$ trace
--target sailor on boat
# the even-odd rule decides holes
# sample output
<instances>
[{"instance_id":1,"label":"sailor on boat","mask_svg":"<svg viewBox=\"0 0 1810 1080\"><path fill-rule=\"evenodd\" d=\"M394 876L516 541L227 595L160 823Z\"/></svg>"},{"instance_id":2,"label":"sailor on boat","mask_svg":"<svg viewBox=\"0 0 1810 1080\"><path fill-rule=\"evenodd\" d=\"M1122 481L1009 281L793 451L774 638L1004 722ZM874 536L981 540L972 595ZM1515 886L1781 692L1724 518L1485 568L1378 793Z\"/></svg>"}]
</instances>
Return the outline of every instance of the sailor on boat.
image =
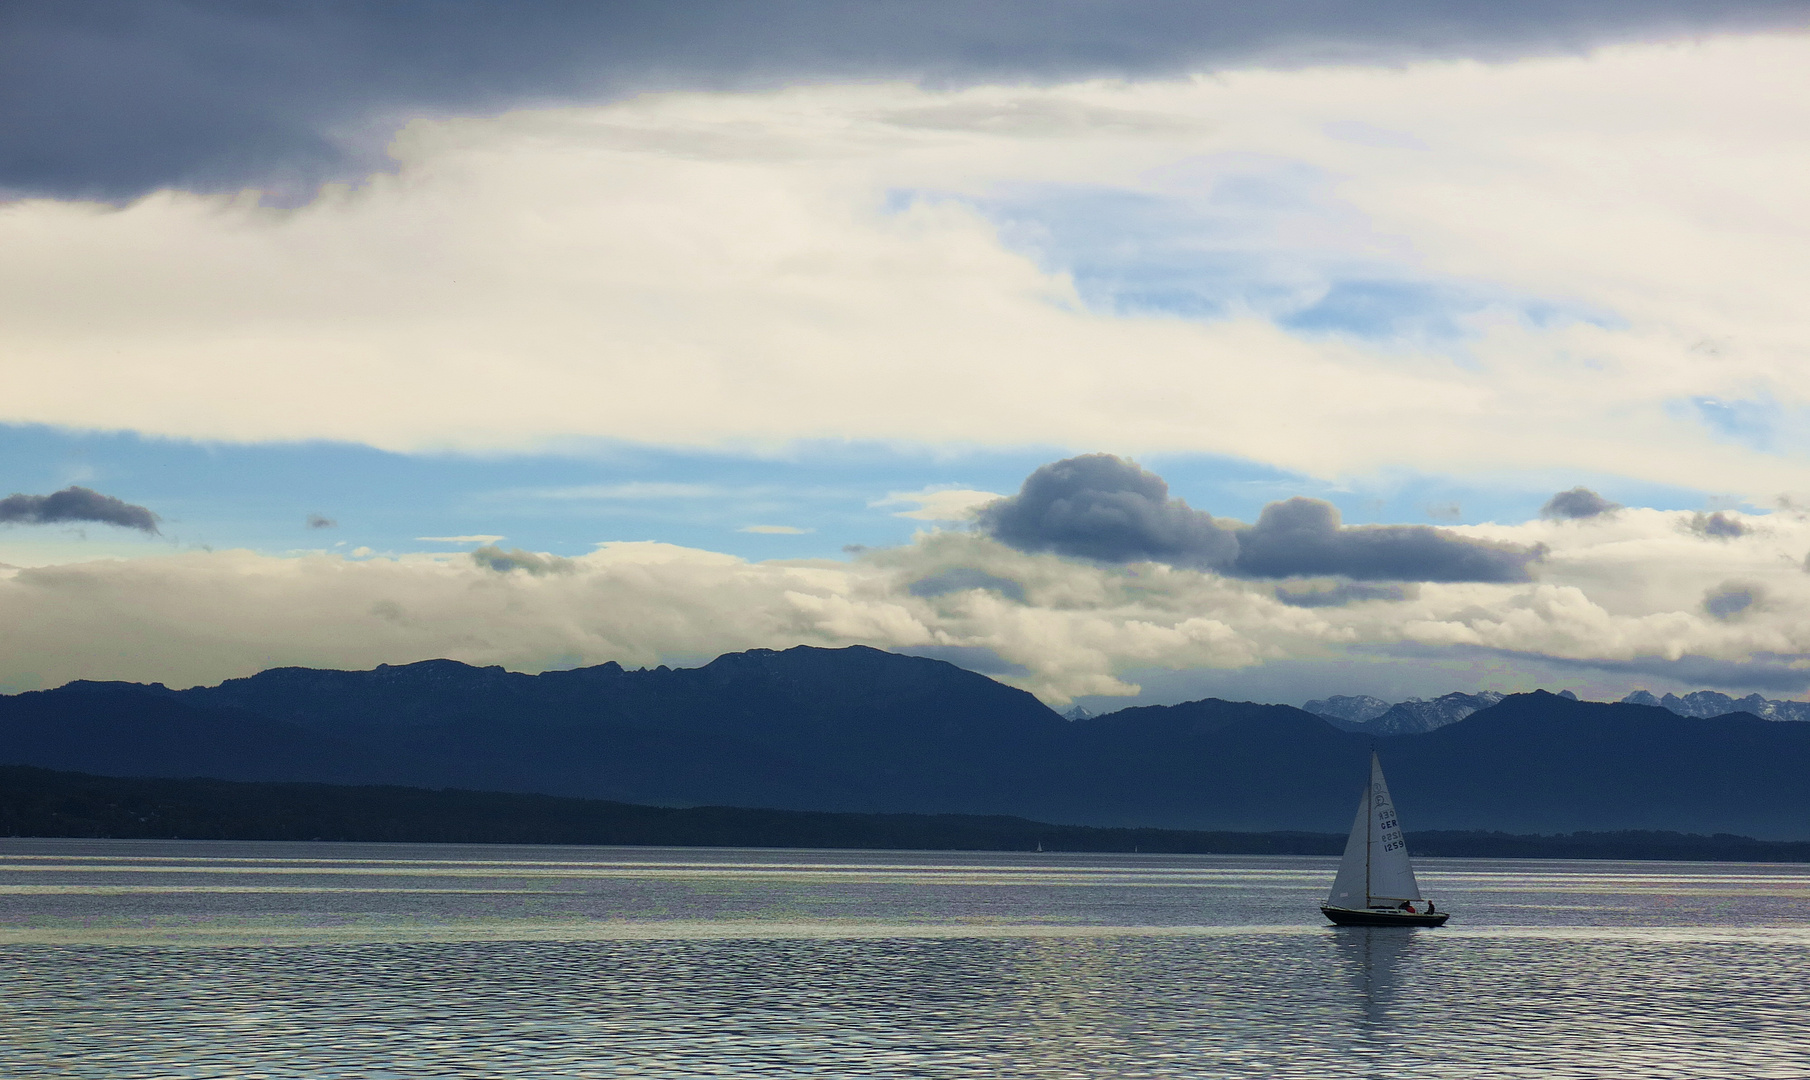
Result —
<instances>
[{"instance_id":1,"label":"sailor on boat","mask_svg":"<svg viewBox=\"0 0 1810 1080\"><path fill-rule=\"evenodd\" d=\"M1411 865L1404 837L1376 753L1371 753L1370 774L1331 893L1320 911L1337 925L1388 926L1442 926L1450 914L1437 911L1429 901L1424 912L1415 910L1415 904L1423 901Z\"/></svg>"}]
</instances>

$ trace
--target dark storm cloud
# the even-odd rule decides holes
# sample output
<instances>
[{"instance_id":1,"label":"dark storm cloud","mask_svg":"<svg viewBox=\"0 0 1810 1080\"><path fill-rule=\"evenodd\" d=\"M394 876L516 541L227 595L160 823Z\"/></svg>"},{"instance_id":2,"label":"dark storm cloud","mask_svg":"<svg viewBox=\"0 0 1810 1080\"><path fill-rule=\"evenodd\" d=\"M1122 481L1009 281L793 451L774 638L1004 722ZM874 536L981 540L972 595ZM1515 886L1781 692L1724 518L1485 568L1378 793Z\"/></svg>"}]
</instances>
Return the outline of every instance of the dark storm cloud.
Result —
<instances>
[{"instance_id":1,"label":"dark storm cloud","mask_svg":"<svg viewBox=\"0 0 1810 1080\"><path fill-rule=\"evenodd\" d=\"M1254 527L1216 518L1169 496L1165 481L1134 463L1106 453L1067 459L1039 467L1026 480L1019 494L983 506L977 519L980 530L1015 548L1118 563L1148 560L1254 578L1339 577L1370 581L1515 582L1530 580L1530 565L1544 558L1544 548L1471 539L1444 529L1416 525L1343 527L1336 507L1322 500L1298 497L1266 506Z\"/></svg>"},{"instance_id":2,"label":"dark storm cloud","mask_svg":"<svg viewBox=\"0 0 1810 1080\"><path fill-rule=\"evenodd\" d=\"M1283 0L1262 4L1217 0L994 0L769 0L628 0L591 4L527 0L403 0L290 3L267 0L9 0L0 10L0 188L29 193L126 198L166 185L228 191L247 184L299 196L323 179L358 173L381 161L379 149L398 119L409 115L482 112L541 103L599 99L642 90L756 87L812 78L919 79L942 85L996 80L1045 81L1097 76L1156 76L1256 62L1290 67L1317 62L1391 63L1426 57L1512 58L1628 40L1801 25L1807 18L1804 0L1378 0Z\"/></svg>"},{"instance_id":3,"label":"dark storm cloud","mask_svg":"<svg viewBox=\"0 0 1810 1080\"><path fill-rule=\"evenodd\" d=\"M1033 471L1016 495L985 505L977 515L980 529L1014 548L1120 563L1149 560L1202 569L1227 569L1238 555L1238 542L1232 530L1205 512L1192 509L1183 501L1169 499L1166 481L1134 463L1109 454L1090 454L1050 463Z\"/></svg>"},{"instance_id":4,"label":"dark storm cloud","mask_svg":"<svg viewBox=\"0 0 1810 1080\"><path fill-rule=\"evenodd\" d=\"M1724 583L1705 593L1703 607L1707 613L1720 620L1731 620L1764 601L1764 588L1757 583L1732 581Z\"/></svg>"},{"instance_id":5,"label":"dark storm cloud","mask_svg":"<svg viewBox=\"0 0 1810 1080\"><path fill-rule=\"evenodd\" d=\"M101 523L157 534L159 517L148 509L80 486L73 486L49 495L14 494L0 501L0 524L44 524Z\"/></svg>"},{"instance_id":6,"label":"dark storm cloud","mask_svg":"<svg viewBox=\"0 0 1810 1080\"><path fill-rule=\"evenodd\" d=\"M1719 511L1711 514L1697 513L1685 524L1686 530L1705 539L1725 540L1738 538L1748 533L1751 529L1738 519Z\"/></svg>"},{"instance_id":7,"label":"dark storm cloud","mask_svg":"<svg viewBox=\"0 0 1810 1080\"><path fill-rule=\"evenodd\" d=\"M536 576L551 573L570 573L574 568L571 560L555 556L538 554L519 549L505 550L495 545L486 545L471 551L470 556L479 566L501 573L520 570Z\"/></svg>"},{"instance_id":8,"label":"dark storm cloud","mask_svg":"<svg viewBox=\"0 0 1810 1080\"><path fill-rule=\"evenodd\" d=\"M951 568L914 581L907 588L911 595L926 598L931 598L957 592L975 589L990 590L1023 604L1027 599L1021 583L971 568Z\"/></svg>"},{"instance_id":9,"label":"dark storm cloud","mask_svg":"<svg viewBox=\"0 0 1810 1080\"><path fill-rule=\"evenodd\" d=\"M1622 508L1621 504L1615 503L1584 487L1580 486L1551 496L1541 509L1541 516L1550 519L1577 520L1601 516Z\"/></svg>"},{"instance_id":10,"label":"dark storm cloud","mask_svg":"<svg viewBox=\"0 0 1810 1080\"><path fill-rule=\"evenodd\" d=\"M1247 577L1340 576L1361 580L1448 582L1518 582L1530 580L1529 565L1544 559L1544 548L1470 539L1444 529L1418 525L1341 527L1339 510L1323 500L1298 497L1265 506L1256 525L1238 532L1239 552L1233 571Z\"/></svg>"}]
</instances>

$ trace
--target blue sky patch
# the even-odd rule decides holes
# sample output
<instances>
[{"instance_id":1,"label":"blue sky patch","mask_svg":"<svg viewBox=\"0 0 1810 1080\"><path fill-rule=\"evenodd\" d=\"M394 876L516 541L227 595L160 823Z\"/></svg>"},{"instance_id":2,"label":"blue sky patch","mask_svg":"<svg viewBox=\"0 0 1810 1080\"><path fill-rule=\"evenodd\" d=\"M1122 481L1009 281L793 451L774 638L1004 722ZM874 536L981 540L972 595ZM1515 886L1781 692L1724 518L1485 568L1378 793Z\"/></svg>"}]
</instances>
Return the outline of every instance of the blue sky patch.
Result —
<instances>
[{"instance_id":1,"label":"blue sky patch","mask_svg":"<svg viewBox=\"0 0 1810 1080\"><path fill-rule=\"evenodd\" d=\"M0 544L34 541L69 545L69 555L238 547L273 553L315 550L393 552L468 549L483 540L423 539L500 537L504 546L571 557L607 541L660 541L756 558L842 557L844 546L893 547L935 523L897 516L909 506L876 503L892 493L960 487L1009 494L1039 465L1092 447L961 451L868 443L806 442L774 456L599 443L555 453L512 455L404 454L344 443L224 444L0 424L0 459L8 462L0 493L44 494L77 483L149 508L162 517L162 536L145 537L100 525L0 527ZM1141 456L1140 462L1166 479L1172 495L1212 514L1252 522L1267 503L1303 494L1334 502L1349 524L1403 523L1454 524L1531 519L1551 493L1582 483L1623 504L1676 509L1701 509L1705 494L1605 476L1536 474L1472 479L1395 473L1334 483L1238 458L1190 454Z\"/></svg>"},{"instance_id":2,"label":"blue sky patch","mask_svg":"<svg viewBox=\"0 0 1810 1080\"><path fill-rule=\"evenodd\" d=\"M1395 259L1377 254L1388 242L1373 235L1368 220L1334 194L1332 177L1299 163L1247 155L1203 159L1175 166L1151 177L1151 190L1056 184L1006 186L987 199L958 198L996 222L1002 244L1033 257L1047 272L1067 274L1088 307L1122 316L1163 315L1208 321L1255 314L1299 334L1342 334L1377 342L1410 341L1420 345L1459 347L1476 332L1467 322L1486 310L1509 311L1529 325L1545 327L1573 320L1610 325L1614 316L1586 312L1557 299L1521 296L1488 283L1425 275L1405 250ZM958 199L933 192L890 192L887 207L896 213L920 199Z\"/></svg>"},{"instance_id":3,"label":"blue sky patch","mask_svg":"<svg viewBox=\"0 0 1810 1080\"><path fill-rule=\"evenodd\" d=\"M1774 452L1779 422L1783 412L1778 403L1767 397L1741 400L1701 396L1689 400L1697 419L1720 438L1764 452Z\"/></svg>"},{"instance_id":4,"label":"blue sky patch","mask_svg":"<svg viewBox=\"0 0 1810 1080\"><path fill-rule=\"evenodd\" d=\"M1281 317L1278 322L1291 330L1313 332L1339 332L1367 338L1459 338L1467 333L1460 319L1485 307L1485 302L1458 289L1422 282L1378 280L1345 280L1333 282L1322 297L1310 306Z\"/></svg>"}]
</instances>

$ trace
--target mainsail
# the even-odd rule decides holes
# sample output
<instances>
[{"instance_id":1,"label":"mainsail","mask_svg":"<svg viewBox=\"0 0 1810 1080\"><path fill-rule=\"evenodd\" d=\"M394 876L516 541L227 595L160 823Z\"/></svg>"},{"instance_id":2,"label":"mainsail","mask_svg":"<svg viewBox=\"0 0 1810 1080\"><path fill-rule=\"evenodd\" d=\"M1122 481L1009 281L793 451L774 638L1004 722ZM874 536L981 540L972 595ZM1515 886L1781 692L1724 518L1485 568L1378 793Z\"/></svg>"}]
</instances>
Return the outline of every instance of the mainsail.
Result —
<instances>
[{"instance_id":1,"label":"mainsail","mask_svg":"<svg viewBox=\"0 0 1810 1080\"><path fill-rule=\"evenodd\" d=\"M1404 900L1420 901L1421 897L1410 863L1404 835L1399 825L1377 755L1372 754L1370 779L1360 803L1337 876L1327 902L1332 907L1360 910L1374 906L1395 906Z\"/></svg>"}]
</instances>

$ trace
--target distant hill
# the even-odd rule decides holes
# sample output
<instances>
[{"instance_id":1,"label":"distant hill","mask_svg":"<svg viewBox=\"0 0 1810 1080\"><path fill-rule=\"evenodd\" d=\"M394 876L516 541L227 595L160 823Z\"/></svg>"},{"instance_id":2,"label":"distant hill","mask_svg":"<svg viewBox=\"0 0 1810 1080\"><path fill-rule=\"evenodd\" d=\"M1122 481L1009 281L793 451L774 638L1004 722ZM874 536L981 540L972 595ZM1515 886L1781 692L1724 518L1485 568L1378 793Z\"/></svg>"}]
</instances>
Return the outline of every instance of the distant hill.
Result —
<instances>
[{"instance_id":1,"label":"distant hill","mask_svg":"<svg viewBox=\"0 0 1810 1080\"><path fill-rule=\"evenodd\" d=\"M1063 826L1004 816L846 814L724 807L667 808L547 796L456 790L180 779L115 778L0 765L0 836L182 839L632 845L792 848L1333 855L1343 850L1344 835L1291 832L1239 833ZM1415 855L1547 858L1810 861L1810 843L1771 843L1738 836L1697 836L1672 833L1583 833L1567 836L1519 836L1500 833L1437 832L1409 834Z\"/></svg>"},{"instance_id":2,"label":"distant hill","mask_svg":"<svg viewBox=\"0 0 1810 1080\"><path fill-rule=\"evenodd\" d=\"M421 784L546 793L662 804L724 803L848 810L904 810L932 803L953 811L991 811L990 789L1019 769L1027 747L1043 746L1067 731L1068 723L1029 694L944 662L859 647L837 650L804 647L728 654L700 668L627 671L615 664L531 676L442 660L356 672L282 668L212 687L179 691L117 683L76 683L55 691L0 698L0 756L17 763L97 772ZM221 750L206 733L229 723L243 724L246 735ZM29 718L54 713L54 726Z\"/></svg>"},{"instance_id":3,"label":"distant hill","mask_svg":"<svg viewBox=\"0 0 1810 1080\"><path fill-rule=\"evenodd\" d=\"M1501 829L1524 832L1662 829L1693 833L1727 832L1778 838L1810 838L1810 787L1802 782L1810 762L1810 725L1772 723L1741 713L1707 720L1681 717L1659 708L1577 701L1539 691L1511 697L1464 720L1423 735L1377 741L1387 760L1391 785L1412 828ZM1436 814L1424 820L1413 798L1426 800Z\"/></svg>"},{"instance_id":4,"label":"distant hill","mask_svg":"<svg viewBox=\"0 0 1810 1080\"><path fill-rule=\"evenodd\" d=\"M943 662L874 650L801 648L728 654L700 668L627 671L614 664L532 676L441 661L355 672L278 669L213 687L179 691L124 683L77 683L55 690L0 697L0 762L110 775L375 784L542 794L664 806L729 806L833 812L1001 815L1080 825L1250 832L1342 832L1349 823L1372 742L1382 752L1406 825L1415 830L1498 830L1515 833L1644 830L1810 839L1810 725L1774 723L1739 714L1704 720L1638 705L1579 702L1544 693L1517 695L1425 733L1375 736L1342 730L1299 708L1209 700L1066 720L1024 692Z\"/></svg>"}]
</instances>

